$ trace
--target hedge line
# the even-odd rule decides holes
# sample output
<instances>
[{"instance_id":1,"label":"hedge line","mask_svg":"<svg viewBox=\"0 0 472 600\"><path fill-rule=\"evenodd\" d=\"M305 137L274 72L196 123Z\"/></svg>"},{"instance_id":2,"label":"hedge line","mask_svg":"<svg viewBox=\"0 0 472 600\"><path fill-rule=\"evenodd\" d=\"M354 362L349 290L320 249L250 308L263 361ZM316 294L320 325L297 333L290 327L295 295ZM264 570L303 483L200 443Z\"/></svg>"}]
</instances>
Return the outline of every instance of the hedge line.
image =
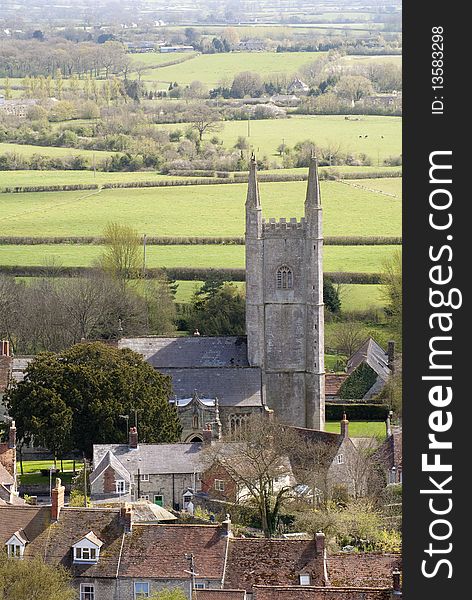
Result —
<instances>
[{"instance_id":1,"label":"hedge line","mask_svg":"<svg viewBox=\"0 0 472 600\"><path fill-rule=\"evenodd\" d=\"M348 420L353 421L386 421L390 408L385 404L358 404L352 403L340 404L327 402L325 408L326 421L339 421L343 418L343 414L347 415Z\"/></svg>"},{"instance_id":2,"label":"hedge line","mask_svg":"<svg viewBox=\"0 0 472 600\"><path fill-rule=\"evenodd\" d=\"M104 243L104 238L100 236L66 236L44 237L8 236L0 236L0 245L33 245L44 244L49 245L60 244L101 245ZM165 237L147 236L146 241L147 245L245 245L244 237L201 237L197 236L193 237L188 236L184 237L174 236ZM324 245L349 246L382 245L402 245L402 237L372 236L368 237L354 236L336 236L324 238Z\"/></svg>"},{"instance_id":3,"label":"hedge line","mask_svg":"<svg viewBox=\"0 0 472 600\"><path fill-rule=\"evenodd\" d=\"M67 191L90 190L100 189L98 184L62 184L60 185L50 185L28 186L23 186L5 187L1 189L1 193L18 193L41 192L52 192Z\"/></svg>"},{"instance_id":4,"label":"hedge line","mask_svg":"<svg viewBox=\"0 0 472 600\"><path fill-rule=\"evenodd\" d=\"M148 276L152 277L164 272L172 279L181 280L205 280L211 275L220 275L227 281L245 281L245 269L229 269L221 268L215 269L203 268L181 267L169 268L163 267L161 268L147 268ZM0 274L18 277L77 277L94 271L93 267L61 267L39 266L0 265ZM345 272L325 272L324 277L336 283L369 284L379 284L381 280L380 274Z\"/></svg>"}]
</instances>

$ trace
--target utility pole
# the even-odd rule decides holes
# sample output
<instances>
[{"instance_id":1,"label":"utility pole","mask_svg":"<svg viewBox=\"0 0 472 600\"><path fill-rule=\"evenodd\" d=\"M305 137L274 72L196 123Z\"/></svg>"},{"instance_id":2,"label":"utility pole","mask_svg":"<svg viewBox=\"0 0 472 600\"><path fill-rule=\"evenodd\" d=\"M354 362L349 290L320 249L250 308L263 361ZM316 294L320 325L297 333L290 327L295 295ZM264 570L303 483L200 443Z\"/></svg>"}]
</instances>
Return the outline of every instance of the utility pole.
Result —
<instances>
[{"instance_id":1,"label":"utility pole","mask_svg":"<svg viewBox=\"0 0 472 600\"><path fill-rule=\"evenodd\" d=\"M146 273L146 258L147 240L147 236L144 232L143 237L143 278L145 277Z\"/></svg>"},{"instance_id":2,"label":"utility pole","mask_svg":"<svg viewBox=\"0 0 472 600\"><path fill-rule=\"evenodd\" d=\"M195 580L198 575L195 571L195 561L193 553L186 553L185 558L189 561L190 569L184 571L190 575L190 599L193 600L194 596L195 584Z\"/></svg>"},{"instance_id":3,"label":"utility pole","mask_svg":"<svg viewBox=\"0 0 472 600\"><path fill-rule=\"evenodd\" d=\"M83 454L83 468L84 488L84 507L87 508L87 466L86 461L85 454Z\"/></svg>"}]
</instances>

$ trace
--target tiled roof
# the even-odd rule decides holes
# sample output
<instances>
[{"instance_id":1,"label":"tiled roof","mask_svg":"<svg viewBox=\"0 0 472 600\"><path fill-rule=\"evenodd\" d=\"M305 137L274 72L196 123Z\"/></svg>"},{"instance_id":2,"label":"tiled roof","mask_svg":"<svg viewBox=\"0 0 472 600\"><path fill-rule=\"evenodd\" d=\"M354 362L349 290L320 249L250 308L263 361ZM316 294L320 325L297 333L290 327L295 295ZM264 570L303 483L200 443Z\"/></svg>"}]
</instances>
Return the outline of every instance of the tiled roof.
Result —
<instances>
[{"instance_id":1,"label":"tiled roof","mask_svg":"<svg viewBox=\"0 0 472 600\"><path fill-rule=\"evenodd\" d=\"M342 587L377 587L392 588L392 571L401 569L402 560L400 555L394 554L354 553L352 554L339 554L328 556L327 565L328 574L330 585Z\"/></svg>"},{"instance_id":2,"label":"tiled roof","mask_svg":"<svg viewBox=\"0 0 472 600\"><path fill-rule=\"evenodd\" d=\"M191 337L177 337L173 338L157 337L125 338L119 340L118 348L128 348L143 355L150 364L157 369L168 367L177 368L206 367L240 367L249 366L247 355L247 342L245 337L225 336L206 337L201 335Z\"/></svg>"},{"instance_id":3,"label":"tiled roof","mask_svg":"<svg viewBox=\"0 0 472 600\"><path fill-rule=\"evenodd\" d=\"M354 354L348 359L347 366L347 373L351 374L362 362L366 362L377 374L383 381L387 380L390 374L390 369L388 366L388 355L372 338L368 338Z\"/></svg>"},{"instance_id":4,"label":"tiled roof","mask_svg":"<svg viewBox=\"0 0 472 600\"><path fill-rule=\"evenodd\" d=\"M316 552L316 545L314 540L278 540L256 539L231 539L229 547L227 570L225 587L233 589L245 589L248 593L256 585L296 585L299 581L299 575L304 572L309 574L314 585L323 585L323 557Z\"/></svg>"},{"instance_id":5,"label":"tiled roof","mask_svg":"<svg viewBox=\"0 0 472 600\"><path fill-rule=\"evenodd\" d=\"M402 466L402 428L394 428L392 433L383 443L378 449L375 454L375 458L385 465L389 470L393 467L397 468Z\"/></svg>"},{"instance_id":6,"label":"tiled roof","mask_svg":"<svg viewBox=\"0 0 472 600\"><path fill-rule=\"evenodd\" d=\"M201 464L200 455L203 443L199 442L192 443L156 444L138 444L138 448L132 448L127 444L102 444L93 446L93 461L94 471L91 476L91 481L95 480L95 470L99 471L101 462L104 456L111 453L116 461L130 474L136 475L139 469L141 474L160 474L183 473L192 473L201 471Z\"/></svg>"},{"instance_id":7,"label":"tiled roof","mask_svg":"<svg viewBox=\"0 0 472 600\"><path fill-rule=\"evenodd\" d=\"M168 368L160 367L159 371L172 377L172 384L175 395L179 398L187 398L192 396L195 391L203 398L218 398L221 406L262 406L261 390L262 386L260 369L251 367L243 368L233 368L229 367L219 368Z\"/></svg>"},{"instance_id":8,"label":"tiled roof","mask_svg":"<svg viewBox=\"0 0 472 600\"><path fill-rule=\"evenodd\" d=\"M351 587L347 588L313 587L306 586L280 587L261 586L261 587L254 588L255 592L254 600L391 600L391 590L387 589L363 589Z\"/></svg>"},{"instance_id":9,"label":"tiled roof","mask_svg":"<svg viewBox=\"0 0 472 600\"><path fill-rule=\"evenodd\" d=\"M208 589L204 590L195 590L195 596L196 600L245 600L246 594L244 590L227 590Z\"/></svg>"},{"instance_id":10,"label":"tiled roof","mask_svg":"<svg viewBox=\"0 0 472 600\"><path fill-rule=\"evenodd\" d=\"M12 475L8 472L4 465L0 462L0 484L6 485L10 485L14 484L14 479Z\"/></svg>"},{"instance_id":11,"label":"tiled roof","mask_svg":"<svg viewBox=\"0 0 472 600\"><path fill-rule=\"evenodd\" d=\"M337 395L342 384L345 380L347 378L347 374L341 374L327 373L325 376L325 392L326 396L331 396L333 397Z\"/></svg>"},{"instance_id":12,"label":"tiled roof","mask_svg":"<svg viewBox=\"0 0 472 600\"><path fill-rule=\"evenodd\" d=\"M227 542L228 538L223 535L223 527L199 525L177 525L134 525L132 534L125 537L120 568L120 575L127 577L147 577L171 579L176 578L184 579L189 576L184 572L189 569L189 563L184 554L194 553L195 567L201 579L222 579Z\"/></svg>"}]
</instances>

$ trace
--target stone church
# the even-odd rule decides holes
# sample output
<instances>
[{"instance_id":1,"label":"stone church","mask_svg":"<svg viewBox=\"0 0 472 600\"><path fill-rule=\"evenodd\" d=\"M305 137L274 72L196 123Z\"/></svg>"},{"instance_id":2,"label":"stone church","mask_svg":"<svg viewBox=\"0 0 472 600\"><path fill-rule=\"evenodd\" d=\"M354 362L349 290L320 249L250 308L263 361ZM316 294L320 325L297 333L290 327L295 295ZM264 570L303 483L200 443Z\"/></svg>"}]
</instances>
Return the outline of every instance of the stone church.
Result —
<instances>
[{"instance_id":1,"label":"stone church","mask_svg":"<svg viewBox=\"0 0 472 600\"><path fill-rule=\"evenodd\" d=\"M202 431L210 424L221 423L223 433L233 431L242 426L251 414L272 410L282 422L300 427L324 429L324 325L322 247L322 211L316 158L311 159L305 205L305 216L299 220L295 218L267 221L263 218L256 163L253 157L250 167L246 206L246 337L216 336L122 338L118 347L129 348L142 354L151 365L161 372L171 376L175 396L172 401L177 404L183 425L182 441L197 441L202 439Z\"/></svg>"}]
</instances>

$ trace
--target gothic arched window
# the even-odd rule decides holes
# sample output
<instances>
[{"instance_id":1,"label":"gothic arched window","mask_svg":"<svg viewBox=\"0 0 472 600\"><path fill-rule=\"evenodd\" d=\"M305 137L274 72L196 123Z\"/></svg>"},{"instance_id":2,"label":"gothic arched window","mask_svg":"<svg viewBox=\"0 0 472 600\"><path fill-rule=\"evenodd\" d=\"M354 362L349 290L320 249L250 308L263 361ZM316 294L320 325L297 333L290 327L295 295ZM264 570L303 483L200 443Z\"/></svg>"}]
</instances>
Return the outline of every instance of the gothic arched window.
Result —
<instances>
[{"instance_id":1,"label":"gothic arched window","mask_svg":"<svg viewBox=\"0 0 472 600\"><path fill-rule=\"evenodd\" d=\"M285 290L293 288L293 273L291 268L285 265L284 265L277 268L276 279L276 288Z\"/></svg>"}]
</instances>

